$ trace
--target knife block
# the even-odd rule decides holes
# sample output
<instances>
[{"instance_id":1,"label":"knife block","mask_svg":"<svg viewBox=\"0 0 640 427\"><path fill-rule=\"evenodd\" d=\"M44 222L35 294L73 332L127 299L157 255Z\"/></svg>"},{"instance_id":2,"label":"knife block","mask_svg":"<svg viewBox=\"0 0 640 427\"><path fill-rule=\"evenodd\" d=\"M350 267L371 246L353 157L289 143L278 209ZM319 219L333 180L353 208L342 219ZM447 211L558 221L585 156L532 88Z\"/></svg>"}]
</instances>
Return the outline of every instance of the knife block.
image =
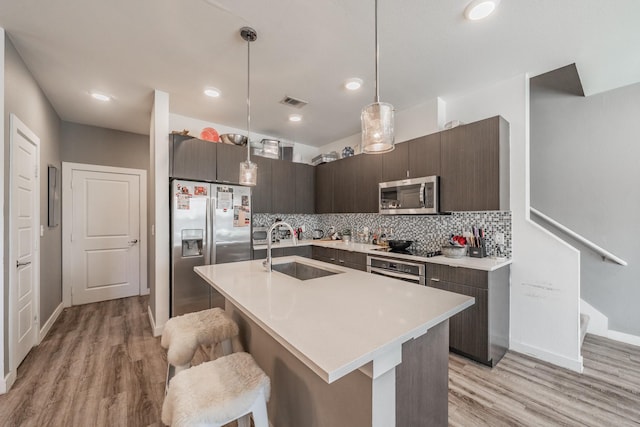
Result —
<instances>
[{"instance_id":1,"label":"knife block","mask_svg":"<svg viewBox=\"0 0 640 427\"><path fill-rule=\"evenodd\" d=\"M483 246L481 247L469 247L468 250L468 256L471 257L482 258L487 256L486 252L486 248Z\"/></svg>"}]
</instances>

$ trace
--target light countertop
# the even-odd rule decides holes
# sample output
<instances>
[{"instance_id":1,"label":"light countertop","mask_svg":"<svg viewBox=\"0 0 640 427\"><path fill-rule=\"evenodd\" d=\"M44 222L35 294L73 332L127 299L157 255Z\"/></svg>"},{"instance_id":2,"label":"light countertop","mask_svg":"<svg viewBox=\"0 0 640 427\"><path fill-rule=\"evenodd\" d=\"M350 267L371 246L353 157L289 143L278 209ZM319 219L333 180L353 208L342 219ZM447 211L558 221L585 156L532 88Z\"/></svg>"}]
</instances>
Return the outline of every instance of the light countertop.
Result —
<instances>
[{"instance_id":1,"label":"light countertop","mask_svg":"<svg viewBox=\"0 0 640 427\"><path fill-rule=\"evenodd\" d=\"M247 316L255 322L329 384L355 370L400 348L404 342L424 334L429 329L473 304L474 298L363 272L301 257L274 258L274 265L294 261L338 272L339 274L303 281L275 271L268 273L259 260L196 267L195 271Z\"/></svg>"},{"instance_id":2,"label":"light countertop","mask_svg":"<svg viewBox=\"0 0 640 427\"><path fill-rule=\"evenodd\" d=\"M461 258L449 258L444 256L428 257L423 257L404 254L380 252L375 250L381 247L369 244L353 243L352 242L346 243L341 240L316 240L306 239L298 241L298 245L312 245L317 246L330 247L343 250L366 253L372 255L397 258L423 262L488 271L493 271L508 265L512 264L512 259L498 259L486 257L484 258L475 258L466 256ZM272 244L272 248L279 248L290 247L294 245L292 239L287 239ZM267 245L253 246L254 250L266 249Z\"/></svg>"}]
</instances>

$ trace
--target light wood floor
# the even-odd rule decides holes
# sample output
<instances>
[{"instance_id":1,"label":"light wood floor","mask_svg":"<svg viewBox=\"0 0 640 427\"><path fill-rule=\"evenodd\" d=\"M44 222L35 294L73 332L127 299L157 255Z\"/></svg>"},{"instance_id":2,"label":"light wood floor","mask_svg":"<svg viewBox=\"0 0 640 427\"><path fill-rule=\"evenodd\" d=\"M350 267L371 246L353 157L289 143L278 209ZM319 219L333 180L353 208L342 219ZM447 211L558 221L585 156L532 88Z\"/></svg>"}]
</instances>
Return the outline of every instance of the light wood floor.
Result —
<instances>
[{"instance_id":1,"label":"light wood floor","mask_svg":"<svg viewBox=\"0 0 640 427\"><path fill-rule=\"evenodd\" d=\"M18 378L10 392L0 397L0 426L161 426L160 415L166 370L166 358L157 338L152 338L147 315L147 297L135 297L125 299L74 307L65 310L41 345L32 350L18 370ZM617 426L640 426L640 348L593 336L587 335L583 349L585 371L582 375L558 368L510 351L494 370L455 355L450 356L449 425L454 426Z\"/></svg>"}]
</instances>

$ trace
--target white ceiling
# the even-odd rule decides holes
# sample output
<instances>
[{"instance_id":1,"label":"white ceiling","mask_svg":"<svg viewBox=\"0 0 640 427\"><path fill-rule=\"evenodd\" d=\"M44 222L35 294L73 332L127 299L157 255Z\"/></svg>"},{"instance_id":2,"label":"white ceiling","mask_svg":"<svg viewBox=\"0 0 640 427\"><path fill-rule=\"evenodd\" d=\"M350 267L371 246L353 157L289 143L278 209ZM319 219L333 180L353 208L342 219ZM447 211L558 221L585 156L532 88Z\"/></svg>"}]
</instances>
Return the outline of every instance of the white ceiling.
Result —
<instances>
[{"instance_id":1,"label":"white ceiling","mask_svg":"<svg viewBox=\"0 0 640 427\"><path fill-rule=\"evenodd\" d=\"M374 52L373 0L278 1L194 0L9 0L0 2L0 22L62 120L140 133L148 133L153 89L170 93L170 112L246 129L246 43L239 36L239 28L248 24L258 31L258 40L251 45L252 131L317 146L360 132L360 109L373 100ZM398 112L440 96L445 98L526 72L535 75L575 62L587 95L640 81L640 0L504 0L491 18L478 22L466 21L462 15L468 0L380 0L380 100L392 103ZM340 86L349 77L361 77L366 84L358 93L349 93ZM310 102L301 111L278 102L285 94ZM87 96L94 89L114 96L111 103L100 103ZM223 93L219 99L206 98L202 92L205 86L217 86ZM304 122L293 124L286 119L291 112L304 114Z\"/></svg>"}]
</instances>

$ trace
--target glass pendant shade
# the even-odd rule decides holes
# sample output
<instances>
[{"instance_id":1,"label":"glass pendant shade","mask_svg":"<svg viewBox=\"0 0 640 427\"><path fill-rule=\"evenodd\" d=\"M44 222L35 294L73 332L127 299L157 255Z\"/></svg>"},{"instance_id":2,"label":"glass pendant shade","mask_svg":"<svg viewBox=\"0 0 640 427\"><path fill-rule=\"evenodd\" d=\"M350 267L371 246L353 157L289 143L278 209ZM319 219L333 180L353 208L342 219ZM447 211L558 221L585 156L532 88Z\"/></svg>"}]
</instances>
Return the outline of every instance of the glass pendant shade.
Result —
<instances>
[{"instance_id":1,"label":"glass pendant shade","mask_svg":"<svg viewBox=\"0 0 640 427\"><path fill-rule=\"evenodd\" d=\"M252 162L248 159L245 161L240 163L240 170L239 168L240 176L240 185L251 186L255 186L257 183L257 172L258 168L257 164Z\"/></svg>"},{"instance_id":2,"label":"glass pendant shade","mask_svg":"<svg viewBox=\"0 0 640 427\"><path fill-rule=\"evenodd\" d=\"M383 153L392 151L394 148L394 108L390 103L374 102L363 109L361 114L362 136L362 152L371 154L374 153Z\"/></svg>"}]
</instances>

